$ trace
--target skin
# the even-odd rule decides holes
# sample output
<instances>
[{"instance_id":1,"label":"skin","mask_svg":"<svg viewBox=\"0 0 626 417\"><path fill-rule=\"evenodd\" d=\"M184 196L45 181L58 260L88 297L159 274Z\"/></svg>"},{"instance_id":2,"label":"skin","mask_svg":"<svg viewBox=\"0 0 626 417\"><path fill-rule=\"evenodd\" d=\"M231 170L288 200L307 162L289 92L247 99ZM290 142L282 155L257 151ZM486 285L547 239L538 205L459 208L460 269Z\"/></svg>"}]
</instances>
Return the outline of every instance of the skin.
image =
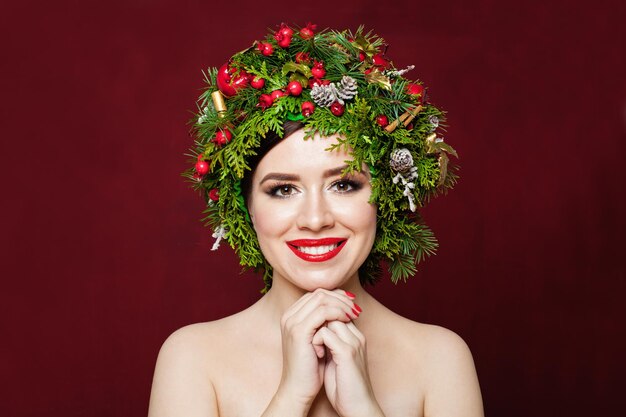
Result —
<instances>
[{"instance_id":1,"label":"skin","mask_svg":"<svg viewBox=\"0 0 626 417\"><path fill-rule=\"evenodd\" d=\"M483 417L481 394L471 353L460 337L445 328L413 322L394 313L378 302L361 287L357 271L371 249L375 234L376 208L367 202L370 194L369 175L364 171L345 178L333 170L344 165L349 155L325 150L336 138L319 138L303 141L304 131L298 131L282 141L265 156L254 173L249 209L263 253L274 268L273 285L270 291L248 309L220 320L183 327L170 336L161 349L156 367L150 403L149 417L240 416L386 416ZM348 239L338 255L325 262L308 262L296 256L285 243L290 240L327 237Z\"/></svg>"}]
</instances>

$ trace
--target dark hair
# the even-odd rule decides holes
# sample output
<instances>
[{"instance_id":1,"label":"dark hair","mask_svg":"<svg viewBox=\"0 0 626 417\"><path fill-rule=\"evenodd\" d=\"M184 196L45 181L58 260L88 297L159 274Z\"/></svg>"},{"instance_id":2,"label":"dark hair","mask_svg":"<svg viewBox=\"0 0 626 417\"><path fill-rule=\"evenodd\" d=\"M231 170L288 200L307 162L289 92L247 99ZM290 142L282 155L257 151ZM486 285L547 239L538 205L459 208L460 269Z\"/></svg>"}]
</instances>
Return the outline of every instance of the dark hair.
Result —
<instances>
[{"instance_id":1,"label":"dark hair","mask_svg":"<svg viewBox=\"0 0 626 417\"><path fill-rule=\"evenodd\" d=\"M304 127L303 123L296 121L285 121L283 125L283 134L281 138L276 132L270 131L261 141L261 145L257 150L257 154L247 160L250 170L245 173L241 181L241 188L243 196L247 205L252 187L252 178L258 165L265 155L282 140Z\"/></svg>"}]
</instances>

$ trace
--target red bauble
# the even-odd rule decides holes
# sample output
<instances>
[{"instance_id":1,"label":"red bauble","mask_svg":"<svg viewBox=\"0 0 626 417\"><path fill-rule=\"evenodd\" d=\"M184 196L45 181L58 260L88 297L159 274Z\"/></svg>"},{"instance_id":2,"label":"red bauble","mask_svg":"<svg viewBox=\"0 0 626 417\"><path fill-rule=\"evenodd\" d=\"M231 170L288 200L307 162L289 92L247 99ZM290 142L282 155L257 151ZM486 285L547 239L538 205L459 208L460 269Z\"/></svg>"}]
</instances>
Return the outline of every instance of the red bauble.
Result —
<instances>
[{"instance_id":1,"label":"red bauble","mask_svg":"<svg viewBox=\"0 0 626 417\"><path fill-rule=\"evenodd\" d=\"M384 128L385 127L389 124L387 116L383 115L379 115L376 119L377 124Z\"/></svg>"},{"instance_id":2,"label":"red bauble","mask_svg":"<svg viewBox=\"0 0 626 417\"><path fill-rule=\"evenodd\" d=\"M260 89L264 87L265 83L265 81L264 79L259 77L255 77L250 81L250 85L254 88L256 89Z\"/></svg>"},{"instance_id":3,"label":"red bauble","mask_svg":"<svg viewBox=\"0 0 626 417\"><path fill-rule=\"evenodd\" d=\"M273 99L270 95L266 94L260 94L258 106L259 106L264 110L269 107L273 104Z\"/></svg>"},{"instance_id":4,"label":"red bauble","mask_svg":"<svg viewBox=\"0 0 626 417\"><path fill-rule=\"evenodd\" d=\"M297 81L291 81L287 86L287 90L291 96L299 96L302 92L303 89L301 84Z\"/></svg>"},{"instance_id":5,"label":"red bauble","mask_svg":"<svg viewBox=\"0 0 626 417\"><path fill-rule=\"evenodd\" d=\"M311 68L311 72L314 78L316 78L320 79L324 77L326 73L326 72L323 65L323 61L318 61L316 60L312 69Z\"/></svg>"},{"instance_id":6,"label":"red bauble","mask_svg":"<svg viewBox=\"0 0 626 417\"><path fill-rule=\"evenodd\" d=\"M234 77L233 76L236 72L236 70L229 67L228 62L218 69L217 80L217 85L220 91L227 97L235 96L236 92L247 85L250 77L246 72L242 70Z\"/></svg>"},{"instance_id":7,"label":"red bauble","mask_svg":"<svg viewBox=\"0 0 626 417\"><path fill-rule=\"evenodd\" d=\"M259 42L257 47L261 53L261 54L265 56L269 56L272 55L273 51L273 47L270 43L264 42Z\"/></svg>"},{"instance_id":8,"label":"red bauble","mask_svg":"<svg viewBox=\"0 0 626 417\"><path fill-rule=\"evenodd\" d=\"M229 129L224 129L226 130L219 130L216 134L214 141L218 146L222 146L228 143L232 138L232 134Z\"/></svg>"},{"instance_id":9,"label":"red bauble","mask_svg":"<svg viewBox=\"0 0 626 417\"><path fill-rule=\"evenodd\" d=\"M318 26L310 23L307 23L306 27L302 28L300 31L300 36L304 39L309 39L313 37L314 37L314 31L315 31L317 27Z\"/></svg>"},{"instance_id":10,"label":"red bauble","mask_svg":"<svg viewBox=\"0 0 626 417\"><path fill-rule=\"evenodd\" d=\"M310 62L310 57L308 53L304 52L297 52L295 56L295 62L298 63L306 63Z\"/></svg>"},{"instance_id":11,"label":"red bauble","mask_svg":"<svg viewBox=\"0 0 626 417\"><path fill-rule=\"evenodd\" d=\"M313 113L315 109L315 104L310 101L306 101L302 103L301 107L303 116L308 117Z\"/></svg>"},{"instance_id":12,"label":"red bauble","mask_svg":"<svg viewBox=\"0 0 626 417\"><path fill-rule=\"evenodd\" d=\"M336 101L331 104L330 109L331 113L336 116L340 116L344 114L345 109L344 105L341 104L337 101Z\"/></svg>"},{"instance_id":13,"label":"red bauble","mask_svg":"<svg viewBox=\"0 0 626 417\"><path fill-rule=\"evenodd\" d=\"M219 199L219 190L216 188L214 188L209 191L209 199L212 201L218 201Z\"/></svg>"},{"instance_id":14,"label":"red bauble","mask_svg":"<svg viewBox=\"0 0 626 417\"><path fill-rule=\"evenodd\" d=\"M291 37L293 34L294 33L292 29L284 23L282 23L277 33L279 33L283 35L284 36Z\"/></svg>"},{"instance_id":15,"label":"red bauble","mask_svg":"<svg viewBox=\"0 0 626 417\"><path fill-rule=\"evenodd\" d=\"M200 160L195 164L195 169L198 175L202 176L207 174L209 171L209 167L208 163L202 160Z\"/></svg>"},{"instance_id":16,"label":"red bauble","mask_svg":"<svg viewBox=\"0 0 626 417\"><path fill-rule=\"evenodd\" d=\"M416 83L412 83L407 85L406 89L407 93L411 95L418 96L419 94L419 99L422 104L424 101L424 87L421 85Z\"/></svg>"},{"instance_id":17,"label":"red bauble","mask_svg":"<svg viewBox=\"0 0 626 417\"><path fill-rule=\"evenodd\" d=\"M271 92L271 95L272 101L278 100L277 99L286 95L283 91L279 90L275 90Z\"/></svg>"},{"instance_id":18,"label":"red bauble","mask_svg":"<svg viewBox=\"0 0 626 417\"><path fill-rule=\"evenodd\" d=\"M387 69L390 65L390 62L386 59L379 53L380 54L375 54L373 57L373 61L374 65Z\"/></svg>"}]
</instances>

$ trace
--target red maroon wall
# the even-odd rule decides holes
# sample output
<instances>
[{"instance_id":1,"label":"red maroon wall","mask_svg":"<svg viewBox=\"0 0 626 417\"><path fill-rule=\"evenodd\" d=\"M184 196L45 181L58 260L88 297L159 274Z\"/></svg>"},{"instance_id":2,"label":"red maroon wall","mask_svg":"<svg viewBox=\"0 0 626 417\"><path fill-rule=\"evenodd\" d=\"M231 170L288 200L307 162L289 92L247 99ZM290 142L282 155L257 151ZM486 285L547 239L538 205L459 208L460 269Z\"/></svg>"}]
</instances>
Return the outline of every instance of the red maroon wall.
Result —
<instances>
[{"instance_id":1,"label":"red maroon wall","mask_svg":"<svg viewBox=\"0 0 626 417\"><path fill-rule=\"evenodd\" d=\"M615 415L623 408L625 287L624 248L624 165L626 112L625 9L622 1L570 2L439 1L241 2L112 0L104 2L16 2L3 6L1 17L1 84L3 209L1 374L3 381L0 416L140 416L146 413L153 367L161 343L174 329L189 323L215 319L242 309L259 297L260 280L249 275L239 276L236 261L228 249L210 255L211 237L198 220L203 204L178 175L186 166L185 150L191 145L186 124L202 83L201 69L219 65L281 21L354 29L361 23L383 36L391 45L388 52L398 66L416 65L415 73L430 87L431 100L448 110L450 127L445 138L461 153L461 184L448 196L434 201L423 213L442 244L438 255L422 266L418 278L396 287L386 282L372 290L385 304L412 319L447 326L465 337L473 351L489 417Z\"/></svg>"}]
</instances>

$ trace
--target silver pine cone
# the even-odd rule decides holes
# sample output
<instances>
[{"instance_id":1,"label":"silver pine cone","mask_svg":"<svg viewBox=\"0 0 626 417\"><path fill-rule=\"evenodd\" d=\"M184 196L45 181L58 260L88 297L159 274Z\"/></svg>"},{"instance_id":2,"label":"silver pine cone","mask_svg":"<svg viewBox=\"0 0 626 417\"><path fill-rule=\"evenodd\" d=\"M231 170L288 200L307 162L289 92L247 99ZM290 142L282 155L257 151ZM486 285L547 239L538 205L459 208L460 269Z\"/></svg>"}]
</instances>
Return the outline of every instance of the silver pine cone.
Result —
<instances>
[{"instance_id":1,"label":"silver pine cone","mask_svg":"<svg viewBox=\"0 0 626 417\"><path fill-rule=\"evenodd\" d=\"M350 100L356 96L358 87L357 82L355 79L349 76L343 76L339 86L337 89L339 98L343 100Z\"/></svg>"},{"instance_id":2,"label":"silver pine cone","mask_svg":"<svg viewBox=\"0 0 626 417\"><path fill-rule=\"evenodd\" d=\"M404 173L409 171L413 167L414 163L412 156L409 150L405 148L397 148L392 151L390 158L390 165L393 170L400 173Z\"/></svg>"},{"instance_id":3,"label":"silver pine cone","mask_svg":"<svg viewBox=\"0 0 626 417\"><path fill-rule=\"evenodd\" d=\"M327 85L319 85L316 83L313 87L311 91L311 97L316 104L320 107L329 107L332 103L338 99L337 95L336 88L333 84Z\"/></svg>"}]
</instances>

